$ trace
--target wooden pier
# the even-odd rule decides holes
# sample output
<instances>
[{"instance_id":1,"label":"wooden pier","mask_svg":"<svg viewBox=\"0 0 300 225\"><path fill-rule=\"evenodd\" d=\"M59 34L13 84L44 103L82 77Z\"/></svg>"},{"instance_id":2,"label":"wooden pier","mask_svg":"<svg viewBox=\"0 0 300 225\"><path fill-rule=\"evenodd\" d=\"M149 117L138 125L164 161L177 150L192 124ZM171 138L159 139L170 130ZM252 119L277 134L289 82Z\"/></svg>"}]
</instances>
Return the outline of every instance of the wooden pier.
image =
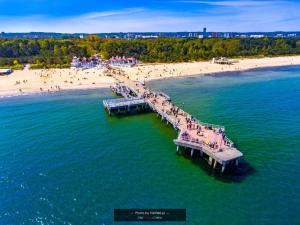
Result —
<instances>
[{"instance_id":1,"label":"wooden pier","mask_svg":"<svg viewBox=\"0 0 300 225\"><path fill-rule=\"evenodd\" d=\"M197 151L201 157L207 158L209 164L214 168L220 168L223 173L227 165L237 166L243 155L238 149L234 147L234 143L225 136L225 128L222 126L204 123L197 120L187 113L172 103L171 98L163 92L154 92L150 90L141 83L137 81L133 81L122 75L118 74L113 74L117 81L116 86L111 88L115 93L124 97L124 99L103 100L104 106L111 115L111 112L128 112L132 109L136 109L136 107L148 107L165 121L173 126L179 133L178 137L174 141L177 147L176 151L178 152L180 148L190 149L191 157L193 157Z\"/></svg>"}]
</instances>

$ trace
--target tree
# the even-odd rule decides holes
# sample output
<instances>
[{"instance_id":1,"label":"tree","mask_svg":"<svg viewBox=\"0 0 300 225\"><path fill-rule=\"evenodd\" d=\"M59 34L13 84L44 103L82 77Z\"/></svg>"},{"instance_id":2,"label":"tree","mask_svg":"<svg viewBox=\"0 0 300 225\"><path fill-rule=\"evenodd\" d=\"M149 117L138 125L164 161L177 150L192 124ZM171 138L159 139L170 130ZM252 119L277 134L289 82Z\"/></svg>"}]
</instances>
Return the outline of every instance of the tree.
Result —
<instances>
[{"instance_id":1,"label":"tree","mask_svg":"<svg viewBox=\"0 0 300 225\"><path fill-rule=\"evenodd\" d=\"M89 57L95 54L99 54L103 57L107 59L113 56L124 56L128 57L132 56L145 62L179 62L184 61L207 60L215 56L225 56L230 57L268 55L272 56L290 54L300 54L300 38L255 38L233 39L211 38L200 39L194 38L168 38L146 39L135 39L131 40L119 39L103 39L95 35L91 35L83 39L73 37L69 39L56 39L52 38L42 39L28 39L24 38L18 39L0 39L0 65L14 65L14 59L18 64L28 63L47 66L47 67L60 66L69 64L73 56L84 57Z\"/></svg>"}]
</instances>

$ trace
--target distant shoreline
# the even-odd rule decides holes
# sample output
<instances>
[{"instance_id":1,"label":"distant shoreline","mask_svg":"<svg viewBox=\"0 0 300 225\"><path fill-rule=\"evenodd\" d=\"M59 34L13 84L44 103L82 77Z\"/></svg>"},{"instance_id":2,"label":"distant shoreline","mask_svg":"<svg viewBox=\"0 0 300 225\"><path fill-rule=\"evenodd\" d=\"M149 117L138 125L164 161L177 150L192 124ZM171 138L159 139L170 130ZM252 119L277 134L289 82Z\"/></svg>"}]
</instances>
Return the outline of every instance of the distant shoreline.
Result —
<instances>
[{"instance_id":1,"label":"distant shoreline","mask_svg":"<svg viewBox=\"0 0 300 225\"><path fill-rule=\"evenodd\" d=\"M130 68L125 68L125 73L130 76L130 78L134 80L145 81L158 80L162 79L179 77L194 76L206 75L213 74L218 74L230 72L239 72L258 69L282 67L285 66L295 66L300 65L300 56L287 56L285 57L273 57L244 59L240 59L239 63L231 65L212 64L209 62L202 62L180 63L161 64L141 65L136 67ZM145 76L141 76L142 73Z\"/></svg>"},{"instance_id":2,"label":"distant shoreline","mask_svg":"<svg viewBox=\"0 0 300 225\"><path fill-rule=\"evenodd\" d=\"M42 94L70 90L81 90L103 88L108 88L115 82L114 78L105 75L102 69L91 68L93 69L82 70L72 69L44 69L14 71L11 75L5 76L0 76L0 97L18 96L23 95ZM150 64L144 64L133 67L129 67L121 68L127 77L128 76L133 80L138 80L142 82L148 82L154 80L158 80L172 78L182 78L190 76L198 76L227 73L247 71L250 70L295 66L300 65L300 56L287 56L283 57L240 59L238 63L231 65L212 64L209 62L203 62Z\"/></svg>"},{"instance_id":3,"label":"distant shoreline","mask_svg":"<svg viewBox=\"0 0 300 225\"><path fill-rule=\"evenodd\" d=\"M293 65L274 66L270 66L255 68L247 69L243 70L233 71L222 71L213 73L201 74L193 74L183 75L175 77L171 76L162 78L154 78L147 81L147 82L163 80L172 79L181 79L193 77L202 76L219 76L223 75L225 76L231 74L237 74L243 72L260 71L273 69L280 68L287 68L300 66L300 64L295 64Z\"/></svg>"}]
</instances>

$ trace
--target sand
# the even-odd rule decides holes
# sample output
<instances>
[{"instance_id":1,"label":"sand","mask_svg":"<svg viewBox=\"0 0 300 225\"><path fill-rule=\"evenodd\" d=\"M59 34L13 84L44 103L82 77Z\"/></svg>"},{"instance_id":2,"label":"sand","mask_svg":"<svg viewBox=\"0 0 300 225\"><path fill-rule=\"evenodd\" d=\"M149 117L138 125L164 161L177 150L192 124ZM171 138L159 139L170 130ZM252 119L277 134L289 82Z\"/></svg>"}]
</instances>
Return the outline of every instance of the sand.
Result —
<instances>
[{"instance_id":1,"label":"sand","mask_svg":"<svg viewBox=\"0 0 300 225\"><path fill-rule=\"evenodd\" d=\"M0 96L3 97L7 96L24 95L36 93L45 93L76 89L102 88L111 86L114 82L114 78L106 75L104 69L100 69L94 68L85 70L73 69L53 69L43 70L39 69L35 70L29 70L27 66L23 71L15 71L11 74L6 76L0 76ZM135 80L145 81L175 77L195 75L202 75L214 73L237 71L268 67L296 65L300 65L300 56L289 56L285 57L262 58L252 59L242 59L237 63L230 65L211 64L211 62L172 63L170 64L143 64L128 68L126 67L121 69L132 79Z\"/></svg>"},{"instance_id":2,"label":"sand","mask_svg":"<svg viewBox=\"0 0 300 225\"><path fill-rule=\"evenodd\" d=\"M15 71L11 74L6 76L0 76L0 97L9 96L24 95L38 93L48 93L60 91L78 89L82 89L99 88L108 87L114 83L114 78L104 75L103 69L96 69L96 68L84 70L76 69L53 69L41 70L43 69L30 70L27 68L21 71Z\"/></svg>"},{"instance_id":3,"label":"sand","mask_svg":"<svg viewBox=\"0 0 300 225\"><path fill-rule=\"evenodd\" d=\"M300 65L300 56L287 56L285 57L259 58L251 59L241 59L236 63L231 65L227 65L213 64L210 62L201 62L183 63L161 64L150 64L140 65L130 68L124 68L125 72L131 79L136 80L142 81L142 82L156 79L160 79L176 77L196 75L202 75L215 73L226 72L241 71L259 68L272 67L285 66L296 65Z\"/></svg>"}]
</instances>

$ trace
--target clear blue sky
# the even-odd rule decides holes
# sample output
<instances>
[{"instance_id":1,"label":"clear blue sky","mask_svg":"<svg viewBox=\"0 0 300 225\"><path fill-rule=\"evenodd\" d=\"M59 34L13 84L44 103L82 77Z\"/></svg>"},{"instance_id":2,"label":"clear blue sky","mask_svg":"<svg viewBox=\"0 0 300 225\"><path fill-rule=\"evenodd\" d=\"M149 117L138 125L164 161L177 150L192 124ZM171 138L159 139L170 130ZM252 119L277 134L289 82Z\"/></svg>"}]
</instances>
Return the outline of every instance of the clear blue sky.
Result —
<instances>
[{"instance_id":1,"label":"clear blue sky","mask_svg":"<svg viewBox=\"0 0 300 225\"><path fill-rule=\"evenodd\" d=\"M214 1L208 0L204 1L196 0L94 0L90 1L78 0L69 1L65 0L0 0L0 31L9 32L45 31L58 32L86 32L90 33L107 32L159 31L198 31L205 27L212 31L276 31L281 30L285 31L300 30L300 0L224 0Z\"/></svg>"}]
</instances>

